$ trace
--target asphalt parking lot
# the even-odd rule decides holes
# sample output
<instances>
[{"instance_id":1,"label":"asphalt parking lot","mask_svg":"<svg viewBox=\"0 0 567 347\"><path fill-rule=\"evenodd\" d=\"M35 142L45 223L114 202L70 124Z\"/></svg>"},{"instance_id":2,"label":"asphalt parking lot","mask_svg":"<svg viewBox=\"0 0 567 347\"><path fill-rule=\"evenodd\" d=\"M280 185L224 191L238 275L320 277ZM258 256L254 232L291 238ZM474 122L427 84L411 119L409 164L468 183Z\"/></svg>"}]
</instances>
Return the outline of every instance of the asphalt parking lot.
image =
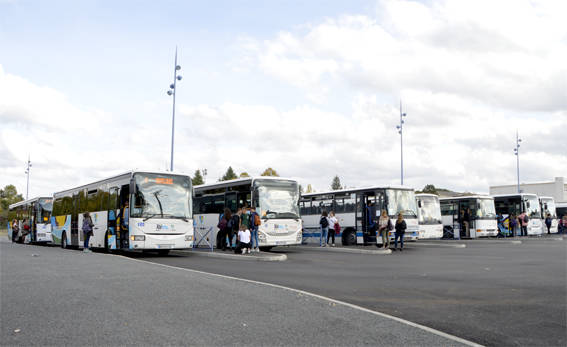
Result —
<instances>
[{"instance_id":1,"label":"asphalt parking lot","mask_svg":"<svg viewBox=\"0 0 567 347\"><path fill-rule=\"evenodd\" d=\"M435 241L423 246L418 243L407 243L404 253L396 252L390 255L354 254L338 252L319 252L304 246L273 249L272 253L287 255L287 261L275 263L243 263L235 260L211 259L174 255L167 257L143 257L143 260L282 285L315 293L416 322L484 345L501 346L565 346L567 342L566 306L567 290L567 242L562 238L523 238L519 243L514 240L485 240ZM435 247L435 242L444 245L464 244L465 247Z\"/></svg>"},{"instance_id":2,"label":"asphalt parking lot","mask_svg":"<svg viewBox=\"0 0 567 347\"><path fill-rule=\"evenodd\" d=\"M87 254L74 250L64 250L60 248L13 244L4 241L0 243L0 346L57 345L222 345L312 345L316 346L349 345L403 346L408 345L459 345L468 343L439 332L310 294L269 285L161 265L147 261L161 262L178 261L184 264L220 261L245 268L258 262L243 261L232 258L220 259L179 252L177 256L157 257L142 255L127 257L95 253ZM270 264L285 264L280 260Z\"/></svg>"}]
</instances>

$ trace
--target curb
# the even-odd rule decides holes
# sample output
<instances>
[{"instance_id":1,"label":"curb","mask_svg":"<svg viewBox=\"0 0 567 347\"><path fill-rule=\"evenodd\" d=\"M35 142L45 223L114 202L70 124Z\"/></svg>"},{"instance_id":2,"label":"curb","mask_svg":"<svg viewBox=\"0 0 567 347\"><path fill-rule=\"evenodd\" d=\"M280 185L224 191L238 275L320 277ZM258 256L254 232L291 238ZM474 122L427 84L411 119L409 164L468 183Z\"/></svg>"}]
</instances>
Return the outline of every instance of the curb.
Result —
<instances>
[{"instance_id":1,"label":"curb","mask_svg":"<svg viewBox=\"0 0 567 347\"><path fill-rule=\"evenodd\" d=\"M326 252L336 252L349 253L362 254L366 254L385 255L393 253L390 249L386 250L378 250L380 249L372 250L356 249L340 247L302 247L303 249L307 249Z\"/></svg>"},{"instance_id":2,"label":"curb","mask_svg":"<svg viewBox=\"0 0 567 347\"><path fill-rule=\"evenodd\" d=\"M466 248L466 244L462 243L455 243L451 244L447 243L430 243L417 241L415 244L411 244L411 246L431 247L437 247L444 248L442 247L449 248ZM410 246L409 243L408 246Z\"/></svg>"},{"instance_id":3,"label":"curb","mask_svg":"<svg viewBox=\"0 0 567 347\"><path fill-rule=\"evenodd\" d=\"M174 251L181 253L207 257L216 258L220 258L240 260L251 261L267 261L271 262L276 261L287 261L287 255L283 254L279 254L275 255L272 254L264 256L262 253L266 254L264 251L256 255L252 253L249 255L244 255L221 253L216 252L200 251Z\"/></svg>"}]
</instances>

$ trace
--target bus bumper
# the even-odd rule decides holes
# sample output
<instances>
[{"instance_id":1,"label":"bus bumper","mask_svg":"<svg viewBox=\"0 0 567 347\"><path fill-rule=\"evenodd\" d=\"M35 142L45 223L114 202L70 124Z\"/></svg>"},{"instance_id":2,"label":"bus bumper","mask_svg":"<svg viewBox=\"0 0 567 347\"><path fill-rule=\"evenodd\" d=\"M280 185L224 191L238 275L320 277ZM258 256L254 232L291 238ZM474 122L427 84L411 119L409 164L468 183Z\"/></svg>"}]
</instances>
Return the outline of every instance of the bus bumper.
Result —
<instances>
[{"instance_id":1,"label":"bus bumper","mask_svg":"<svg viewBox=\"0 0 567 347\"><path fill-rule=\"evenodd\" d=\"M187 249L193 247L194 238L193 235L178 234L174 235L165 235L146 234L144 235L130 235L129 248L133 250L139 249L140 250L156 250L179 249Z\"/></svg>"}]
</instances>

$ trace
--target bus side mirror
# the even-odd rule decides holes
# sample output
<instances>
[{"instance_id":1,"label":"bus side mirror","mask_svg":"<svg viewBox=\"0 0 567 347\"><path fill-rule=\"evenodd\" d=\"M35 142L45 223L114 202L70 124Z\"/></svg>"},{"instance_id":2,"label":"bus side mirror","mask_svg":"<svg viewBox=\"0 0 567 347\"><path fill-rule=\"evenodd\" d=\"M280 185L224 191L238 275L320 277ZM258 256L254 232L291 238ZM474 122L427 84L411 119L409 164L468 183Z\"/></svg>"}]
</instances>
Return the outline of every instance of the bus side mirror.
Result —
<instances>
[{"instance_id":1,"label":"bus side mirror","mask_svg":"<svg viewBox=\"0 0 567 347\"><path fill-rule=\"evenodd\" d=\"M530 203L528 200L526 203L527 208L530 208Z\"/></svg>"},{"instance_id":2,"label":"bus side mirror","mask_svg":"<svg viewBox=\"0 0 567 347\"><path fill-rule=\"evenodd\" d=\"M544 209L547 210L548 208L548 207L547 203L544 203Z\"/></svg>"},{"instance_id":3,"label":"bus side mirror","mask_svg":"<svg viewBox=\"0 0 567 347\"><path fill-rule=\"evenodd\" d=\"M129 194L133 194L135 193L135 189L136 185L135 186L135 182L132 178L132 180L130 180L129 189Z\"/></svg>"},{"instance_id":4,"label":"bus side mirror","mask_svg":"<svg viewBox=\"0 0 567 347\"><path fill-rule=\"evenodd\" d=\"M418 207L421 208L422 208L422 202L420 201L418 201Z\"/></svg>"}]
</instances>

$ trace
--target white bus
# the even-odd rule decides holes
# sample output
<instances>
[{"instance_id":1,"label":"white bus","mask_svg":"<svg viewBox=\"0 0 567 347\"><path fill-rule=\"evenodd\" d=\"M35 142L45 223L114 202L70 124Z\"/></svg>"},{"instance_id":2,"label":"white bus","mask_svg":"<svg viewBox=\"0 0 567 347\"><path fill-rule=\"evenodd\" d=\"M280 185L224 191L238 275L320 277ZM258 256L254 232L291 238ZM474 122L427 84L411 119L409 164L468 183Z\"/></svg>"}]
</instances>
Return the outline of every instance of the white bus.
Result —
<instances>
[{"instance_id":1,"label":"white bus","mask_svg":"<svg viewBox=\"0 0 567 347\"><path fill-rule=\"evenodd\" d=\"M419 229L419 239L441 239L443 236L443 226L441 214L439 196L432 194L427 194L423 193L421 194L416 194Z\"/></svg>"},{"instance_id":2,"label":"white bus","mask_svg":"<svg viewBox=\"0 0 567 347\"><path fill-rule=\"evenodd\" d=\"M225 207L230 209L234 214L240 206L254 206L261 219L261 224L258 228L258 238L260 250L266 251L275 246L292 245L300 244L302 240L302 224L299 212L298 202L299 198L299 184L295 180L277 177L250 177L201 185L194 188L195 192L194 206L195 214L195 219L198 223L198 228L209 233L209 242L214 246L218 231L217 225Z\"/></svg>"},{"instance_id":3,"label":"white bus","mask_svg":"<svg viewBox=\"0 0 567 347\"><path fill-rule=\"evenodd\" d=\"M53 242L64 248L73 247L83 248L83 233L81 229L84 213L89 212L94 224L92 237L89 242L89 247L102 248L106 250L154 250L161 254L166 254L172 249L186 249L192 247L194 234L192 218L192 189L190 176L171 173L132 171L126 173L91 183L75 188L55 193L51 221ZM130 208L125 208L128 201Z\"/></svg>"},{"instance_id":4,"label":"white bus","mask_svg":"<svg viewBox=\"0 0 567 347\"><path fill-rule=\"evenodd\" d=\"M558 222L556 209L556 205L553 197L541 196L539 198L540 204L542 224L542 233L547 235L547 227L544 223L548 213L551 215L552 221L550 230L550 234L558 231Z\"/></svg>"},{"instance_id":5,"label":"white bus","mask_svg":"<svg viewBox=\"0 0 567 347\"><path fill-rule=\"evenodd\" d=\"M381 210L385 209L394 224L398 214L402 212L406 221L407 227L404 239L409 240L416 240L418 236L418 226L415 195L413 188L388 186L373 186L375 187L347 189L318 193L311 193L303 194L300 201L300 209L304 225L304 243L319 243L320 233L321 233L319 223L322 211L334 211L341 227L340 235L334 235L341 240L343 245L353 245L382 244L381 237L376 238L376 222ZM394 229L390 233L390 238L394 239Z\"/></svg>"},{"instance_id":6,"label":"white bus","mask_svg":"<svg viewBox=\"0 0 567 347\"><path fill-rule=\"evenodd\" d=\"M444 228L444 237L449 238L470 238L498 236L497 218L494 199L489 196L459 196L461 197L440 198L442 219Z\"/></svg>"},{"instance_id":7,"label":"white bus","mask_svg":"<svg viewBox=\"0 0 567 347\"><path fill-rule=\"evenodd\" d=\"M495 202L496 212L504 218L509 218L512 213L516 217L524 211L528 215L529 219L527 230L528 235L542 235L542 225L540 203L537 195L528 193L520 193L518 194L494 195L493 197ZM518 229L514 231L513 235L520 235L519 226Z\"/></svg>"},{"instance_id":8,"label":"white bus","mask_svg":"<svg viewBox=\"0 0 567 347\"><path fill-rule=\"evenodd\" d=\"M52 207L52 197L38 197L15 203L9 206L9 215L8 236L13 242L30 243L46 243L52 241L51 234L51 228L50 219ZM13 234L12 225L15 218L17 222L19 231L17 236ZM23 230L26 223L29 228L29 232Z\"/></svg>"}]
</instances>

